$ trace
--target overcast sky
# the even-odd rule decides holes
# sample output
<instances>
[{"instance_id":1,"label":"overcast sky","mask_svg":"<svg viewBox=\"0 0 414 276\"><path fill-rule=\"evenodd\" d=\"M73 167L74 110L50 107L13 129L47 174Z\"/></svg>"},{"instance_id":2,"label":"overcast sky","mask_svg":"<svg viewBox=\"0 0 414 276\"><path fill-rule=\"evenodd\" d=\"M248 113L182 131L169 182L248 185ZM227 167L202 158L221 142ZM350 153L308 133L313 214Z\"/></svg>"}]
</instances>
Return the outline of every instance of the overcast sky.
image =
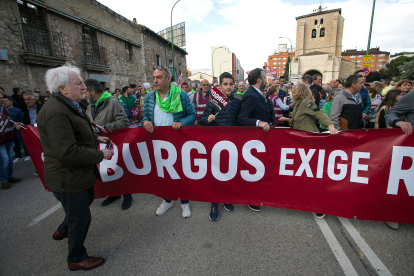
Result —
<instances>
[{"instance_id":1,"label":"overcast sky","mask_svg":"<svg viewBox=\"0 0 414 276\"><path fill-rule=\"evenodd\" d=\"M175 7L173 13L173 25L182 22L186 23L186 35L187 67L191 69L211 69L211 46L227 46L239 59L243 68L247 71L257 67L262 67L268 56L276 50L279 43L286 43L290 46L288 40L278 37L289 37L295 48L296 34L296 22L295 17L302 15L309 14L320 6L320 1L308 0L181 0ZM376 5L371 43L371 47L377 47L392 54L403 51L414 51L414 0L377 0ZM349 0L323 3L322 6L331 9L341 8L345 20L342 50L351 49L366 50L367 46L373 0ZM171 8L177 0L136 1L124 0L97 0L128 19L137 18L138 23L144 25L157 32L170 26L170 20Z\"/></svg>"}]
</instances>

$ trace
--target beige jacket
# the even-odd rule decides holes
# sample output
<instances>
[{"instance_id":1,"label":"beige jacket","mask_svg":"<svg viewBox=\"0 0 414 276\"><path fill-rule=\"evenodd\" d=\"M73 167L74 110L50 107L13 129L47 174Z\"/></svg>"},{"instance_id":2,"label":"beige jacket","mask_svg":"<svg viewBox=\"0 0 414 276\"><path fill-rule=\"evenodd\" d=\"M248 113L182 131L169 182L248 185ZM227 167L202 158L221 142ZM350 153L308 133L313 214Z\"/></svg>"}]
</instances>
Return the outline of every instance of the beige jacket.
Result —
<instances>
[{"instance_id":1,"label":"beige jacket","mask_svg":"<svg viewBox=\"0 0 414 276\"><path fill-rule=\"evenodd\" d=\"M325 112L320 110L316 104L310 99L304 99L298 102L297 102L294 108L292 113L291 126L292 128L306 131L315 132L320 132L317 126L315 123L315 119L319 121L323 128L327 128L329 125L333 125L333 122L329 118Z\"/></svg>"},{"instance_id":2,"label":"beige jacket","mask_svg":"<svg viewBox=\"0 0 414 276\"><path fill-rule=\"evenodd\" d=\"M109 130L125 128L129 127L129 120L125 112L123 105L119 101L119 100L114 97L110 97L103 102L99 109L97 113L93 117L94 108L90 103L87 108L86 113L90 121Z\"/></svg>"}]
</instances>

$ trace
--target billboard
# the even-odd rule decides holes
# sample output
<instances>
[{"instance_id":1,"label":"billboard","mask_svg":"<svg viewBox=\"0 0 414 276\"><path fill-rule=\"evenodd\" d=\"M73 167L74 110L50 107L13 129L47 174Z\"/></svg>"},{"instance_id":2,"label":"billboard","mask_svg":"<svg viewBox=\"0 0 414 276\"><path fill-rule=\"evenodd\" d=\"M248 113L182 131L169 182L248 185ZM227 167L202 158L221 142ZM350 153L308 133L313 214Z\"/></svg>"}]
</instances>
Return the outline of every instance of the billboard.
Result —
<instances>
[{"instance_id":1,"label":"billboard","mask_svg":"<svg viewBox=\"0 0 414 276\"><path fill-rule=\"evenodd\" d=\"M172 30L173 44L178 47L182 48L187 45L186 44L185 31L185 22L183 22L172 26ZM169 27L157 33L165 39L171 42L171 28Z\"/></svg>"}]
</instances>

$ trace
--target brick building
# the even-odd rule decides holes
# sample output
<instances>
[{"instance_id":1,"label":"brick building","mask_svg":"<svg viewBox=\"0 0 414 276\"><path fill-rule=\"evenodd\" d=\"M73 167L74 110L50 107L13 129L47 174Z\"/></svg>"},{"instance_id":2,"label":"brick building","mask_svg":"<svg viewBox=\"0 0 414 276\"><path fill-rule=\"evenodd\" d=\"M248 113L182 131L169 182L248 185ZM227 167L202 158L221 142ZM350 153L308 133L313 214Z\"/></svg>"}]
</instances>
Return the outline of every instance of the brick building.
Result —
<instances>
[{"instance_id":1,"label":"brick building","mask_svg":"<svg viewBox=\"0 0 414 276\"><path fill-rule=\"evenodd\" d=\"M57 67L67 62L80 68L83 79L95 78L112 91L125 85L140 85L144 82L152 82L152 74L154 65L164 65L172 69L171 44L152 30L127 19L94 0L48 0L46 5L45 1L35 0L2 0L0 4L0 33L2 37L0 44L2 55L0 62L0 85L10 94L13 87L20 87L24 91L32 91L36 88L46 91L44 79L45 72L50 68ZM175 47L175 73L180 65L186 76L186 52L179 47Z\"/></svg>"},{"instance_id":2,"label":"brick building","mask_svg":"<svg viewBox=\"0 0 414 276\"><path fill-rule=\"evenodd\" d=\"M390 53L388 52L382 51L381 52L379 47L377 48L371 48L369 54L372 55L372 67L369 67L370 70L375 71L379 71L380 69L384 69L386 64L390 62ZM357 67L359 68L363 68L363 56L366 55L366 50L349 49L341 53L342 59L350 61L355 62Z\"/></svg>"},{"instance_id":3,"label":"brick building","mask_svg":"<svg viewBox=\"0 0 414 276\"><path fill-rule=\"evenodd\" d=\"M285 74L285 69L288 58L289 56L292 60L292 57L295 57L294 47L293 50L293 54L291 53L291 49L287 47L287 44L279 44L278 51L275 51L274 54L268 56L268 60L266 61L264 65L269 67L272 71L277 68L277 77L284 76Z\"/></svg>"}]
</instances>

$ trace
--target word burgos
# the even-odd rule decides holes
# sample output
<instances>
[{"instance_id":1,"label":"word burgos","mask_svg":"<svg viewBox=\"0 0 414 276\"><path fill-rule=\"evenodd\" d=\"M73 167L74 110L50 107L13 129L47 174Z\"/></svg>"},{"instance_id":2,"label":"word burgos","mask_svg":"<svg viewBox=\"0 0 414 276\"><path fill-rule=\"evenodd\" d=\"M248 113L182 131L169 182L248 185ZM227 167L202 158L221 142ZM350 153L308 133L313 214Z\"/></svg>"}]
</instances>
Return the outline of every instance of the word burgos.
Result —
<instances>
[{"instance_id":1,"label":"word burgos","mask_svg":"<svg viewBox=\"0 0 414 276\"><path fill-rule=\"evenodd\" d=\"M353 151L350 164L344 164L339 162L348 160L348 154L342 150L334 150L327 154L325 149L318 149L316 175L312 170L309 163L317 151L316 149L309 149L307 154L303 148L281 148L279 172L279 176L305 176L311 178L323 178L324 171L331 180L340 181L345 179L350 165L350 182L368 184L369 178L358 176L359 171L368 171L368 162L371 153L365 152ZM238 150L235 144L229 141L220 141L215 144L211 151L211 172L214 178L220 181L228 181L234 178L238 171ZM409 195L414 197L414 166L407 170L402 169L403 157L409 157L414 160L414 148L394 146L393 150L387 194L397 194L398 190L399 180L404 180ZM197 150L198 154L207 154L205 146L197 141L186 141L181 148L181 155L182 169L186 178L197 180L204 178L207 173L207 159L199 158L191 159L190 153L192 149ZM159 140L152 140L155 163L158 177L164 178L164 168L172 179L181 179L173 165L177 162L177 149L171 142ZM265 173L265 166L262 161L252 155L251 150L255 149L259 154L267 151L262 141L256 140L250 140L243 145L241 153L244 160L257 171L252 175L248 170L240 170L240 175L244 181L256 182L262 179ZM150 173L152 168L147 142L136 143L143 163L143 168L137 168L133 160L128 143L123 143L122 158L128 171L136 175L146 175ZM118 147L114 144L114 154L111 160L104 160L100 166L101 177L104 182L117 180L123 176L124 169L117 165L118 157ZM296 149L302 162L296 171L287 169L287 165L294 165L294 160L292 155L296 154ZM220 171L221 162L228 163L228 171L224 173ZM228 151L229 159L224 161L220 157L222 151ZM168 158L162 159L161 150L167 150ZM192 172L191 164L198 168L198 172ZM112 169L114 174L108 175L108 169ZM325 170L325 156L328 156L327 164ZM100 149L104 149L106 144L100 144Z\"/></svg>"},{"instance_id":2,"label":"word burgos","mask_svg":"<svg viewBox=\"0 0 414 276\"><path fill-rule=\"evenodd\" d=\"M218 94L213 90L211 92L211 96L212 95L214 99L223 104L224 107L229 103L225 100Z\"/></svg>"}]
</instances>

